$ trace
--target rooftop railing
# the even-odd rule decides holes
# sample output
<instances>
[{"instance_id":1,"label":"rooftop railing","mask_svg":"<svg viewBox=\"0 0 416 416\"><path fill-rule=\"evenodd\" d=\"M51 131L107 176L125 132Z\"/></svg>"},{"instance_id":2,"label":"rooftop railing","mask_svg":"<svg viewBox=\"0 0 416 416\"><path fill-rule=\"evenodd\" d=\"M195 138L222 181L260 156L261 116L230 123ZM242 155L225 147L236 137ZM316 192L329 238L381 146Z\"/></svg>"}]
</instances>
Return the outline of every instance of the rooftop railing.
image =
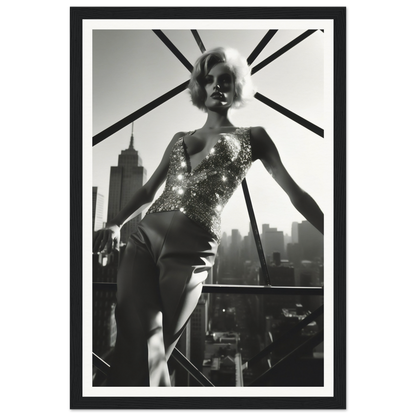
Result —
<instances>
[{"instance_id":1,"label":"rooftop railing","mask_svg":"<svg viewBox=\"0 0 416 416\"><path fill-rule=\"evenodd\" d=\"M270 286L238 285L204 284L202 289L202 293L220 294L267 295L282 295L323 296L323 287ZM282 334L270 344L256 355L241 365L239 369L241 379L243 379L242 373L249 368L251 368L262 360L268 357L272 353L281 350L285 342L299 334L306 326L323 315L323 304L310 314L309 314L297 324ZM292 350L288 352L274 365L253 381L250 385L254 386L263 385L272 379L277 373L280 370L287 366L296 359L309 352L323 342L323 330L315 334L310 336L302 343ZM201 386L208 387L214 387L214 385L203 373L199 371L191 361L175 347L171 357L192 376ZM93 364L101 372L106 375L110 367L110 365L93 352ZM95 290L107 290L116 292L117 288L117 283L111 283L93 282L93 286Z\"/></svg>"}]
</instances>

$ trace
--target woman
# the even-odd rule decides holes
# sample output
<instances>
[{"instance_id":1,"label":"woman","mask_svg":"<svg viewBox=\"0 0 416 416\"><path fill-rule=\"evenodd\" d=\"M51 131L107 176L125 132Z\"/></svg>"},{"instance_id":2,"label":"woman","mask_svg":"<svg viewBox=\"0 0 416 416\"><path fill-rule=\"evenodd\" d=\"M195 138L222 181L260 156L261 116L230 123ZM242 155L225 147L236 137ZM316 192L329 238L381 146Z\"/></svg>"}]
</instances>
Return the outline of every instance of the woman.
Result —
<instances>
[{"instance_id":1,"label":"woman","mask_svg":"<svg viewBox=\"0 0 416 416\"><path fill-rule=\"evenodd\" d=\"M323 233L323 214L313 199L296 184L283 166L274 143L262 127L236 128L228 118L229 109L243 104L248 95L253 95L249 69L244 59L234 51L218 48L204 53L197 61L188 86L193 104L207 113L205 125L192 132L180 132L174 135L164 154L160 164L150 179L120 212L104 229L95 233L93 251L109 250L118 242L122 225L135 216L153 199L159 187L166 179L166 185L162 194L150 208L134 234L129 239L119 271L116 314L117 326L117 339L107 386L170 386L167 362L200 296L203 283L213 265L220 238L220 216L225 204L245 176L252 163L259 159L276 181L289 196L294 206L319 230Z\"/></svg>"}]
</instances>

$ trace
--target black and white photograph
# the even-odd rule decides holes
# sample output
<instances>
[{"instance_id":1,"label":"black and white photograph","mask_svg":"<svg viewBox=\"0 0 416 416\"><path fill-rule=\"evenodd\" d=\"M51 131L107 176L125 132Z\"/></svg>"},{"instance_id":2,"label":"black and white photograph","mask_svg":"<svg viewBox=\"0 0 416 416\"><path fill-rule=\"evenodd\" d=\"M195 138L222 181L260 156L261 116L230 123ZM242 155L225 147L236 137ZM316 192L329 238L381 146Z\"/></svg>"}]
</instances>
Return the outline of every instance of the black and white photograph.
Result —
<instances>
[{"instance_id":1,"label":"black and white photograph","mask_svg":"<svg viewBox=\"0 0 416 416\"><path fill-rule=\"evenodd\" d=\"M136 9L135 19L84 19L82 29L82 150L83 242L91 241L92 253L85 242L82 254L82 396L98 398L138 397L139 407L163 395L172 404L178 396L211 397L213 388L223 397L266 396L273 398L311 398L311 403L301 405L315 407L321 398L343 402L336 385L342 376L334 366L334 293L345 297L334 284L334 250L342 257L342 245L334 244L334 217L342 215L342 191L337 214L334 205L334 181L344 176L346 167L334 170L334 149L342 156L345 137L334 129L334 88L345 89L342 81L334 87L334 61L335 29L345 36L345 27L335 27L335 17L343 24L345 9L329 9L296 18L280 18L279 9L268 9L274 19L246 19L243 10L229 10L230 19L215 20L215 9L205 9L207 19L196 20L182 10L164 10L183 19L156 20L161 11Z\"/></svg>"}]
</instances>

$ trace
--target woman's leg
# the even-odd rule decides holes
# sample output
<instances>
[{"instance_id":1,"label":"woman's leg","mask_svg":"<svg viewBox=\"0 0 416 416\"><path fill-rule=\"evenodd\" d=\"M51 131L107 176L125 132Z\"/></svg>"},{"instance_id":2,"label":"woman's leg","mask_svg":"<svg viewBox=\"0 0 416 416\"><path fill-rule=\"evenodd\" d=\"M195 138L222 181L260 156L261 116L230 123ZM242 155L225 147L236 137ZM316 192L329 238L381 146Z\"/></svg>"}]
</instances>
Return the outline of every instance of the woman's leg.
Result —
<instances>
[{"instance_id":1,"label":"woman's leg","mask_svg":"<svg viewBox=\"0 0 416 416\"><path fill-rule=\"evenodd\" d=\"M163 337L161 303L158 284L158 272L152 256L147 247L143 242L138 234L133 234L125 250L122 263L119 270L117 282L118 286L117 295L116 317L117 323L117 339L109 379L106 385L117 386L145 386L154 385L154 377L152 373L157 374L158 385L170 385L166 362Z\"/></svg>"},{"instance_id":2,"label":"woman's leg","mask_svg":"<svg viewBox=\"0 0 416 416\"><path fill-rule=\"evenodd\" d=\"M213 264L217 248L217 244L208 233L178 211L148 215L141 223L139 233L133 234L126 249L119 272L116 315L117 323L117 340L109 385L137 386L141 385L160 386L170 386L167 362L189 318L196 306L202 290L202 284Z\"/></svg>"},{"instance_id":3,"label":"woman's leg","mask_svg":"<svg viewBox=\"0 0 416 416\"><path fill-rule=\"evenodd\" d=\"M191 276L182 293L182 294L175 299L171 295L171 290L168 286L162 289L162 296L169 299L164 306L164 314L163 327L166 358L169 359L189 319L196 307L202 291L202 283L200 280L205 280L207 276L207 272L193 274L188 267L187 270L183 270L184 273ZM176 306L172 301L177 300Z\"/></svg>"},{"instance_id":4,"label":"woman's leg","mask_svg":"<svg viewBox=\"0 0 416 416\"><path fill-rule=\"evenodd\" d=\"M169 358L199 300L202 290L202 285L213 266L217 249L217 244L209 234L198 225L180 212L176 212L173 218L158 259L157 265L159 270L159 283L161 299L163 307L163 330L166 358Z\"/></svg>"}]
</instances>

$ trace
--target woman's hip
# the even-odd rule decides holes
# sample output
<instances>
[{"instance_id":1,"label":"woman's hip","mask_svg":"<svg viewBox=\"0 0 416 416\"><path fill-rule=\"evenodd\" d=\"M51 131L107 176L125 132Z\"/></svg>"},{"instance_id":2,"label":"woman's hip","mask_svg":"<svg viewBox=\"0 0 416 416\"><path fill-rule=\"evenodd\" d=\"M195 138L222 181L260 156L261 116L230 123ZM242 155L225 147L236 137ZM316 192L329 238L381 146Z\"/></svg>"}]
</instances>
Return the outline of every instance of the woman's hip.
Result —
<instances>
[{"instance_id":1,"label":"woman's hip","mask_svg":"<svg viewBox=\"0 0 416 416\"><path fill-rule=\"evenodd\" d=\"M170 211L168 212L163 212L147 214L139 224L137 232L132 235L133 239L137 240L146 245L153 254L156 261L162 257L167 255L172 256L194 256L215 257L217 251L218 245L213 236L196 223L179 211Z\"/></svg>"}]
</instances>

